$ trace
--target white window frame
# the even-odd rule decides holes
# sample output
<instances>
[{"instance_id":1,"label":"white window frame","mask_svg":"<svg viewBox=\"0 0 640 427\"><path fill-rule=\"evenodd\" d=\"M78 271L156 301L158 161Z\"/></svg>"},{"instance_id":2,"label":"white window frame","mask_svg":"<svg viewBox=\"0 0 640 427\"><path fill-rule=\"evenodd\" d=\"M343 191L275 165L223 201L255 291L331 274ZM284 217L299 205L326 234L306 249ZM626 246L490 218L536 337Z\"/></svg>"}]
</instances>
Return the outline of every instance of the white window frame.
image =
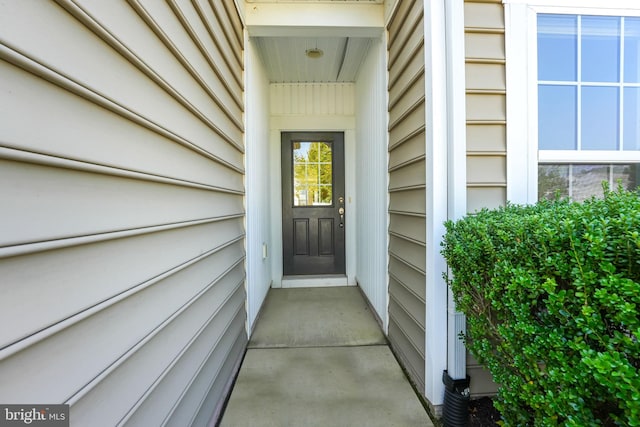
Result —
<instances>
[{"instance_id":1,"label":"white window frame","mask_svg":"<svg viewBox=\"0 0 640 427\"><path fill-rule=\"evenodd\" d=\"M503 0L505 11L506 84L507 94L507 199L514 203L528 204L538 202L538 163L603 164L628 163L640 162L640 151L579 150L538 150L538 118L537 41L537 13L558 14L640 17L640 1L636 0Z\"/></svg>"}]
</instances>

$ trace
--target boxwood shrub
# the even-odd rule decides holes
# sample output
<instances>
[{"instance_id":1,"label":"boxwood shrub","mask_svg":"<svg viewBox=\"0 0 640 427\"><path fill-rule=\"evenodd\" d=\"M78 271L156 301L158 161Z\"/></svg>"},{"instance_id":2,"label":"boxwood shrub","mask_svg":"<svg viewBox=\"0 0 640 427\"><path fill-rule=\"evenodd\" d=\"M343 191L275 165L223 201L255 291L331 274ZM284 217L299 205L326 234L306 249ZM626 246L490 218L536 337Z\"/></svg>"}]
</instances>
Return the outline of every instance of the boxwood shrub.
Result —
<instances>
[{"instance_id":1,"label":"boxwood shrub","mask_svg":"<svg viewBox=\"0 0 640 427\"><path fill-rule=\"evenodd\" d=\"M605 197L576 204L566 200L543 201L531 206L510 205L496 210L484 210L455 222L447 222L442 251L451 269L447 279L453 291L458 309L467 315L466 345L473 355L489 369L500 386L495 404L502 414L504 426L586 426L609 425L640 426L640 193L621 190L611 191L605 188Z\"/></svg>"}]
</instances>

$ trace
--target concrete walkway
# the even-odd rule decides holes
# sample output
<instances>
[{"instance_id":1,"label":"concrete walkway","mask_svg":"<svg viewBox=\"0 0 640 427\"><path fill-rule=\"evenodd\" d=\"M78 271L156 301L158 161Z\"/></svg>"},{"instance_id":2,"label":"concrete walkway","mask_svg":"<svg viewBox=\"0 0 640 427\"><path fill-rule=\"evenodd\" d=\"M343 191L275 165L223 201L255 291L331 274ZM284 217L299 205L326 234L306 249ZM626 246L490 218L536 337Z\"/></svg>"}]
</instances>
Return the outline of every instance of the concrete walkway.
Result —
<instances>
[{"instance_id":1,"label":"concrete walkway","mask_svg":"<svg viewBox=\"0 0 640 427\"><path fill-rule=\"evenodd\" d=\"M390 350L383 334L357 287L328 288L271 289L253 334L241 369L220 425L224 427L345 426L389 427L434 426Z\"/></svg>"}]
</instances>

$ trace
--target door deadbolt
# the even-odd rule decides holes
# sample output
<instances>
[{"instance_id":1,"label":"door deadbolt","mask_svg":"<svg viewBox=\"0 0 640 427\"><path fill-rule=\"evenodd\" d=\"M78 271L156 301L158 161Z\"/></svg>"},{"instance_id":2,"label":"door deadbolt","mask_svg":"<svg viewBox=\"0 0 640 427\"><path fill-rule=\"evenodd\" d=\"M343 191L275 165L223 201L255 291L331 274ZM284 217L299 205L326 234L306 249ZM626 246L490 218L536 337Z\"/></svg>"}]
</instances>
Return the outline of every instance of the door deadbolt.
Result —
<instances>
[{"instance_id":1,"label":"door deadbolt","mask_svg":"<svg viewBox=\"0 0 640 427\"><path fill-rule=\"evenodd\" d=\"M339 203L343 204L344 202L344 197L340 196L342 197L339 197L338 202L339 200Z\"/></svg>"}]
</instances>

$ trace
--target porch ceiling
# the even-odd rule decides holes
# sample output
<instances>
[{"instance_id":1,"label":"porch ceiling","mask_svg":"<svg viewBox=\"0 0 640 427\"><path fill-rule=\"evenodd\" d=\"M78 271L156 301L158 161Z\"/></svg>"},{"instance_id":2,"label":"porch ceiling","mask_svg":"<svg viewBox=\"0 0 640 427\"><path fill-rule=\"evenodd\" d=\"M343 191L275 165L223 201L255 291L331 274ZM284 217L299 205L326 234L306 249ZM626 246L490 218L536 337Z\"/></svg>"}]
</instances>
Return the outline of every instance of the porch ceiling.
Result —
<instances>
[{"instance_id":1,"label":"porch ceiling","mask_svg":"<svg viewBox=\"0 0 640 427\"><path fill-rule=\"evenodd\" d=\"M384 20L385 0L244 0L245 20L249 35L265 67L268 78L273 83L311 83L334 82L354 82L372 41L380 38L384 30ZM311 58L305 53L311 49L317 49L323 51L320 57Z\"/></svg>"},{"instance_id":2,"label":"porch ceiling","mask_svg":"<svg viewBox=\"0 0 640 427\"><path fill-rule=\"evenodd\" d=\"M368 51L372 39L361 37L254 37L254 42L264 65L270 82L279 83L320 82L354 82L357 76L358 71ZM305 53L311 49L318 49L322 51L322 56L318 58L310 58Z\"/></svg>"}]
</instances>

